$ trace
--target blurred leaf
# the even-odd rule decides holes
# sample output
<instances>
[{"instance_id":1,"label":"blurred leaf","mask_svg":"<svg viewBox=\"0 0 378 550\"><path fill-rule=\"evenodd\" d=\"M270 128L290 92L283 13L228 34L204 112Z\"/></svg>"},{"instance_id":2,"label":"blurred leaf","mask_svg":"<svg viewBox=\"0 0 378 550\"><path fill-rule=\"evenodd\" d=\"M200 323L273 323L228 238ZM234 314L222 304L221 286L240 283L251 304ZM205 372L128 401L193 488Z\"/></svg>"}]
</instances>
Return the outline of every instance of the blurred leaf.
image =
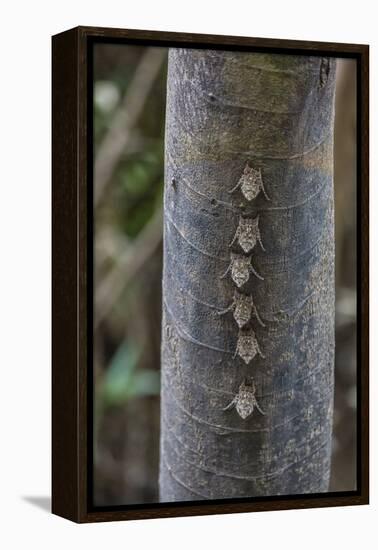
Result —
<instances>
[{"instance_id":1,"label":"blurred leaf","mask_svg":"<svg viewBox=\"0 0 378 550\"><path fill-rule=\"evenodd\" d=\"M151 369L144 369L135 373L135 375L132 380L129 391L129 396L137 396L158 395L160 391L160 377L159 372Z\"/></svg>"},{"instance_id":2,"label":"blurred leaf","mask_svg":"<svg viewBox=\"0 0 378 550\"><path fill-rule=\"evenodd\" d=\"M137 161L132 163L130 162L127 167L120 175L122 182L123 189L130 195L143 195L148 189L150 185L151 177L149 168L145 162Z\"/></svg>"},{"instance_id":3,"label":"blurred leaf","mask_svg":"<svg viewBox=\"0 0 378 550\"><path fill-rule=\"evenodd\" d=\"M105 402L113 404L124 401L125 395L127 395L133 372L138 364L139 354L134 346L130 346L127 342L123 342L120 346L110 361L109 368L106 370L103 389Z\"/></svg>"},{"instance_id":4,"label":"blurred leaf","mask_svg":"<svg viewBox=\"0 0 378 550\"><path fill-rule=\"evenodd\" d=\"M136 370L140 356L140 352L135 347L124 341L115 353L105 374L103 389L103 397L105 405L121 405L126 402L129 398L133 397L151 395L158 395L160 388L160 384L159 373L150 369Z\"/></svg>"}]
</instances>

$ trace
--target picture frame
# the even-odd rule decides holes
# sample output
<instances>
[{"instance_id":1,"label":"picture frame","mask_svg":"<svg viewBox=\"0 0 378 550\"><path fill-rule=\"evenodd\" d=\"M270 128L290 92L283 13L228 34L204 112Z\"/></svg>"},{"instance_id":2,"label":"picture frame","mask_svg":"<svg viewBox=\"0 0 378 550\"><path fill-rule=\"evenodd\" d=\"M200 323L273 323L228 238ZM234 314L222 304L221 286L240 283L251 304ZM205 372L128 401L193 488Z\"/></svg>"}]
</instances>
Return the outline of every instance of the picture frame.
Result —
<instances>
[{"instance_id":1,"label":"picture frame","mask_svg":"<svg viewBox=\"0 0 378 550\"><path fill-rule=\"evenodd\" d=\"M278 510L369 504L369 498L369 186L369 47L365 45L211 35L90 27L81 26L55 35L52 39L52 512L77 523ZM351 491L302 495L290 495L191 502L180 502L93 506L93 329L93 163L93 46L100 43L199 48L352 58L356 60L357 76L357 352L357 490Z\"/></svg>"}]
</instances>

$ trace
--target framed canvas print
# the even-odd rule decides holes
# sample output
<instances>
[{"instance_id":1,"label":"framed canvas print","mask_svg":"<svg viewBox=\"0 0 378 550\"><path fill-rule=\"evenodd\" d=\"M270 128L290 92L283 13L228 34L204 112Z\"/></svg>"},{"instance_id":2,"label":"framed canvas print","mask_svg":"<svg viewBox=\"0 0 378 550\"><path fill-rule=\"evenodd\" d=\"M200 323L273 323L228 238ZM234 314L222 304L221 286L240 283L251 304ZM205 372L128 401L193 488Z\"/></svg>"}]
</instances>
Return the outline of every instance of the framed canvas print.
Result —
<instances>
[{"instance_id":1,"label":"framed canvas print","mask_svg":"<svg viewBox=\"0 0 378 550\"><path fill-rule=\"evenodd\" d=\"M53 36L53 385L52 512L77 522L83 522L364 504L368 502L368 46L362 45L81 27Z\"/></svg>"}]
</instances>

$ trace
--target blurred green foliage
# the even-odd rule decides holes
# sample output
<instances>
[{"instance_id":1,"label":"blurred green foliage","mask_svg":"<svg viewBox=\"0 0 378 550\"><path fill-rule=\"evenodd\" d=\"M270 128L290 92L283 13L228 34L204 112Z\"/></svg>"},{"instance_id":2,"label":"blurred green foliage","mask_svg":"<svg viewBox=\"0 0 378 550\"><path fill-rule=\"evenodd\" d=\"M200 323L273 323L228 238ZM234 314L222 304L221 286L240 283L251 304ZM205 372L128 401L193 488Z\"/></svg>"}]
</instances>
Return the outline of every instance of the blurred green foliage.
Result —
<instances>
[{"instance_id":1,"label":"blurred green foliage","mask_svg":"<svg viewBox=\"0 0 378 550\"><path fill-rule=\"evenodd\" d=\"M113 213L117 219L119 226L128 237L135 238L151 217L156 208L160 206L162 200L163 182L163 176L161 169L163 161L160 143L154 146L156 147L142 153L132 155L125 161L121 164L117 179L116 187L119 194L119 200L117 203L117 210Z\"/></svg>"},{"instance_id":2,"label":"blurred green foliage","mask_svg":"<svg viewBox=\"0 0 378 550\"><path fill-rule=\"evenodd\" d=\"M134 239L139 235L156 211L161 208L164 180L164 170L163 166L164 144L166 65L165 61L147 97L142 114L131 130L128 144L118 161L111 180L95 212L95 239L101 240L101 235L111 235L112 245L96 267L96 288L116 266L118 255L113 243L123 243L119 255L128 247L132 247ZM150 312L143 310L145 285L156 285L156 272L149 274L148 273L125 287L120 298L112 305L110 314L101 323L96 332L96 337L100 350L97 360L99 367L96 390L97 410L100 414L99 423L108 407L123 406L129 399L159 394L159 356L148 348L148 342L151 338L136 337L130 333L130 327L136 322L135 303L141 303L137 318L151 316ZM112 45L98 48L95 54L94 83L94 141L95 157L123 102L146 48L131 46L127 48Z\"/></svg>"},{"instance_id":3,"label":"blurred green foliage","mask_svg":"<svg viewBox=\"0 0 378 550\"><path fill-rule=\"evenodd\" d=\"M160 390L160 379L158 371L150 369L143 369L137 370L138 362L140 358L140 353L135 346L127 342L121 344L112 358L108 367L102 389L102 395L105 405L112 406L119 406L125 403L130 397L148 395L158 395Z\"/></svg>"},{"instance_id":4,"label":"blurred green foliage","mask_svg":"<svg viewBox=\"0 0 378 550\"><path fill-rule=\"evenodd\" d=\"M107 223L130 238L135 238L161 204L164 179L163 164L164 147L163 140L164 131L165 79L166 67L164 67L145 106L142 116L133 130L130 143L120 159L111 183L106 192L106 197L97 214L96 226L103 225ZM95 151L97 151L124 96L127 92L127 87L133 73L127 66L126 75L122 79L116 70L108 75L108 80L95 81L94 96Z\"/></svg>"}]
</instances>

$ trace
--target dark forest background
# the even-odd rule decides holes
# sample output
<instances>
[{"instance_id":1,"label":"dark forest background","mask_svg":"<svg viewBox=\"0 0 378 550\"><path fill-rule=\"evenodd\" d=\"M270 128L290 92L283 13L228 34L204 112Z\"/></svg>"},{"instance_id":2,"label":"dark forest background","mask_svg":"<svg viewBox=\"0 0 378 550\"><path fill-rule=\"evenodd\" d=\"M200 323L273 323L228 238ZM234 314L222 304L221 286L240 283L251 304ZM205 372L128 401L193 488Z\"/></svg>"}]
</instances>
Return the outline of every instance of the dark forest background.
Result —
<instances>
[{"instance_id":1,"label":"dark forest background","mask_svg":"<svg viewBox=\"0 0 378 550\"><path fill-rule=\"evenodd\" d=\"M96 45L94 61L95 208L95 299L94 371L95 375L95 470L94 491L96 505L104 505L153 502L158 501L159 417L162 248L162 201L164 177L164 139L167 49L124 45ZM335 142L336 288L336 383L331 491L353 490L356 483L356 178L356 72L354 60L339 59L337 63Z\"/></svg>"}]
</instances>

